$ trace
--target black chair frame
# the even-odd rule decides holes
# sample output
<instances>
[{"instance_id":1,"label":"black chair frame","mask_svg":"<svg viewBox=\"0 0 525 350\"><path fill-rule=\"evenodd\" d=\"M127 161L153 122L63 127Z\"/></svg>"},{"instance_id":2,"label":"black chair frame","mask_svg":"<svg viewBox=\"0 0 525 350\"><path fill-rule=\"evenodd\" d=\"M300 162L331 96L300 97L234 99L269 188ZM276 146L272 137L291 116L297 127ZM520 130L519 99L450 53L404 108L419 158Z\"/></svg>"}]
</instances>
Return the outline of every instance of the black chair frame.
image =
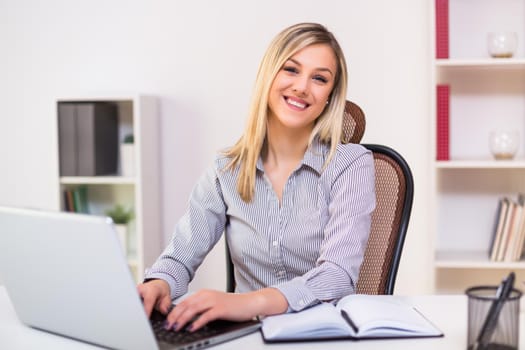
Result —
<instances>
[{"instance_id":1,"label":"black chair frame","mask_svg":"<svg viewBox=\"0 0 525 350\"><path fill-rule=\"evenodd\" d=\"M374 156L378 154L384 155L398 165L405 181L404 184L405 196L398 198L398 206L401 211L400 221L398 225L397 234L395 238L390 262L388 266L386 282L384 286L384 290L378 294L393 294L399 265L411 215L414 193L414 184L412 172L406 160L396 151L390 147L378 144L361 144L366 148L373 152Z\"/></svg>"}]
</instances>

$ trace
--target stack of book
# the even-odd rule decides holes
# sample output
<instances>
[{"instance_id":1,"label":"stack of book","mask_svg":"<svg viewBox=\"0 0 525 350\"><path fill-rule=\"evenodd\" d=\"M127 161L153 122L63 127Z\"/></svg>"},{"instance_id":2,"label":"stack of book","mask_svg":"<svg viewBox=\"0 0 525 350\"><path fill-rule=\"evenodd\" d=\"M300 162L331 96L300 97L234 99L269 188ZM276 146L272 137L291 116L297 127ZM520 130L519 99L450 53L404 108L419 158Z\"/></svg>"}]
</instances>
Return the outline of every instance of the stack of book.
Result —
<instances>
[{"instance_id":1,"label":"stack of book","mask_svg":"<svg viewBox=\"0 0 525 350\"><path fill-rule=\"evenodd\" d=\"M60 176L84 176L113 175L117 174L118 154L118 109L115 104L106 102L59 102L58 107L59 158L60 159Z\"/></svg>"},{"instance_id":2,"label":"stack of book","mask_svg":"<svg viewBox=\"0 0 525 350\"><path fill-rule=\"evenodd\" d=\"M85 213L89 213L88 205L87 192L87 186L82 185L74 188L68 188L64 190L64 210L71 212Z\"/></svg>"},{"instance_id":3,"label":"stack of book","mask_svg":"<svg viewBox=\"0 0 525 350\"><path fill-rule=\"evenodd\" d=\"M503 197L499 199L491 242L489 249L489 260L499 262L507 262L520 260L523 254L523 248L525 240L525 212L524 208L525 202L525 194L519 193L516 200L508 197Z\"/></svg>"}]
</instances>

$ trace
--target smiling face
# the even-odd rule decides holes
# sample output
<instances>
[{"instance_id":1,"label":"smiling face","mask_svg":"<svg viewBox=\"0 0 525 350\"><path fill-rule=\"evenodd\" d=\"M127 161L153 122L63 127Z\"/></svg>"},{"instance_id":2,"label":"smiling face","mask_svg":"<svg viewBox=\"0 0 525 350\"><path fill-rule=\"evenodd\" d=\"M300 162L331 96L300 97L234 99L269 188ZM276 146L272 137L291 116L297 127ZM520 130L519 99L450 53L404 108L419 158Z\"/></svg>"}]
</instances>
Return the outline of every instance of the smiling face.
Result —
<instances>
[{"instance_id":1,"label":"smiling face","mask_svg":"<svg viewBox=\"0 0 525 350\"><path fill-rule=\"evenodd\" d=\"M268 118L269 124L278 123L287 128L300 129L311 131L315 122L326 106L333 88L337 73L337 62L332 48L325 44L315 44L306 47L296 53L286 61L277 74L271 86L269 94L269 106L270 112Z\"/></svg>"}]
</instances>

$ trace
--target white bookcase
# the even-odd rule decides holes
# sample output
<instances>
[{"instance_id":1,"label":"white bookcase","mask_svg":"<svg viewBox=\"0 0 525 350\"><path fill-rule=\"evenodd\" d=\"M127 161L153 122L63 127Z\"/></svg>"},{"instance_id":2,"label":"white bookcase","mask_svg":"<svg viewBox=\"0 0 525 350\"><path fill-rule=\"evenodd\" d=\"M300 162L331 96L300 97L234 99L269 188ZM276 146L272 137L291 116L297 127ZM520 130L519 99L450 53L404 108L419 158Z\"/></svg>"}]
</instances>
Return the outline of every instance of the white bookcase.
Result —
<instances>
[{"instance_id":1,"label":"white bookcase","mask_svg":"<svg viewBox=\"0 0 525 350\"><path fill-rule=\"evenodd\" d=\"M432 203L431 207L432 219L430 225L434 239L434 263L435 289L437 293L462 292L469 286L484 284L497 284L511 269L517 273L520 286L525 277L525 262L491 262L488 257L491 238L499 198L506 195L515 198L520 191L525 193L525 0L448 0L449 32L449 58L437 60L434 50L436 43L435 0L431 0L431 42L432 72L430 93L432 97L431 110L431 151ZM449 161L436 161L437 145L436 127L437 113L436 87L439 83L450 86L449 107ZM515 159L507 161L494 160L489 147L489 133L495 129L517 129L520 136L520 145ZM511 58L492 58L487 51L487 32L513 31L518 33L517 53Z\"/></svg>"},{"instance_id":2,"label":"white bookcase","mask_svg":"<svg viewBox=\"0 0 525 350\"><path fill-rule=\"evenodd\" d=\"M130 268L136 281L142 281L144 269L153 263L160 253L162 246L160 199L159 125L158 104L156 97L142 95L120 96L90 96L80 97L76 96L56 99L57 107L59 103L70 102L110 102L117 105L118 117L118 134L119 144L123 142L124 137L129 134L134 134L134 176L122 176L119 151L119 163L117 173L103 176L63 176L59 177L60 189L60 210L66 210L64 194L65 190L84 185L87 189L87 203L89 214L98 215L104 215L107 210L118 204L133 208L134 218L128 226L127 241L125 251Z\"/></svg>"}]
</instances>

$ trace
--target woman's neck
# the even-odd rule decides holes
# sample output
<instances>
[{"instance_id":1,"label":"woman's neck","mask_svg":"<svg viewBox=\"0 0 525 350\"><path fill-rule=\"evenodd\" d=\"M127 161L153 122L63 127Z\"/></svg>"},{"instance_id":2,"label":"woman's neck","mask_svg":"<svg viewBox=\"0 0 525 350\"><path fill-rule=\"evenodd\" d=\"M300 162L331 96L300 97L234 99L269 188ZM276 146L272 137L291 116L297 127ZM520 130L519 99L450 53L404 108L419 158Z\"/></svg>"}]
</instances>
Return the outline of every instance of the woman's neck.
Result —
<instances>
[{"instance_id":1,"label":"woman's neck","mask_svg":"<svg viewBox=\"0 0 525 350\"><path fill-rule=\"evenodd\" d=\"M292 163L296 164L303 159L304 155L308 146L308 141L310 136L311 130L293 130L288 128L278 127L273 127L269 123L266 138L266 147L263 158L265 163L269 162L275 165Z\"/></svg>"},{"instance_id":2,"label":"woman's neck","mask_svg":"<svg viewBox=\"0 0 525 350\"><path fill-rule=\"evenodd\" d=\"M311 130L292 130L288 128L271 127L269 124L267 132L267 138L262 157L266 176L270 181L280 203L281 203L285 185L292 172L296 169L303 158L306 151Z\"/></svg>"}]
</instances>

